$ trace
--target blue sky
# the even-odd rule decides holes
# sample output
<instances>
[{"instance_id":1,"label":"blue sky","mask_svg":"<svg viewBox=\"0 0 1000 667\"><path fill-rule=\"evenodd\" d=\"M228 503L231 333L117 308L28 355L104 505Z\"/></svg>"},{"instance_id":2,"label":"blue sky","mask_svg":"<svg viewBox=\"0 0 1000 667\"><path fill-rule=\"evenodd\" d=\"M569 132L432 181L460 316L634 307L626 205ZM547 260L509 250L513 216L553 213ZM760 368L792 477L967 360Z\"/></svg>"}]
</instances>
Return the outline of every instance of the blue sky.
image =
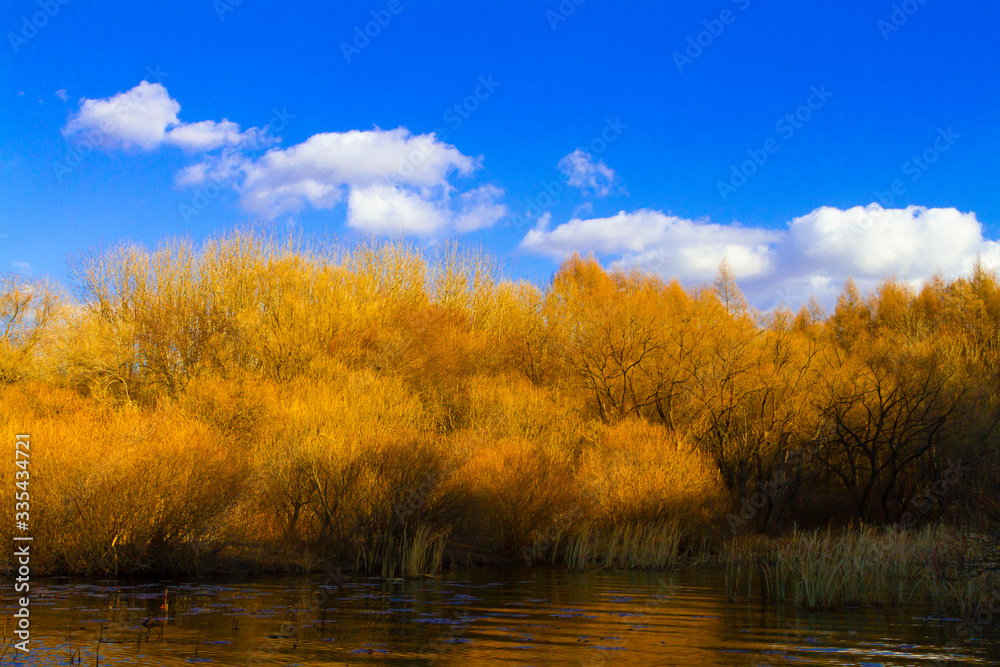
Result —
<instances>
[{"instance_id":1,"label":"blue sky","mask_svg":"<svg viewBox=\"0 0 1000 667\"><path fill-rule=\"evenodd\" d=\"M828 304L849 274L868 286L890 274L917 284L935 271L958 276L978 257L1000 266L1000 159L1000 46L993 33L1000 7L974 2L748 1L601 3L591 0L510 3L390 2L284 3L250 0L85 3L78 0L9 1L0 13L0 269L68 281L67 257L127 239L152 244L167 236L204 237L248 221L335 238L349 245L370 237L405 236L428 247L450 237L487 248L504 259L510 276L545 282L568 251L595 252L607 266L636 267L694 283L707 280L725 257L755 304L796 304L813 292Z\"/></svg>"}]
</instances>

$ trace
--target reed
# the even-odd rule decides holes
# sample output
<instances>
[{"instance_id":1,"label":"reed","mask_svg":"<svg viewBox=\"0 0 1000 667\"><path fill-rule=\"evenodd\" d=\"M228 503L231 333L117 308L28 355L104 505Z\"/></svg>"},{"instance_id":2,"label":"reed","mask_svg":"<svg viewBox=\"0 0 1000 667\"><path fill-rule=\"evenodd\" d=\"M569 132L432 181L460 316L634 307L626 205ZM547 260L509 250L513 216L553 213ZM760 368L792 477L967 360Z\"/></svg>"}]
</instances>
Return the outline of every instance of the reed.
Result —
<instances>
[{"instance_id":1,"label":"reed","mask_svg":"<svg viewBox=\"0 0 1000 667\"><path fill-rule=\"evenodd\" d=\"M777 599L790 599L798 606L808 609L831 609L841 606L874 606L899 605L911 602L930 603L937 608L970 612L987 601L988 593L997 582L996 577L985 573L971 575L959 572L953 564L972 555L962 551L967 548L953 529L942 526L929 526L916 530L906 530L896 527L864 527L835 533L831 529L802 532L796 531L786 538L772 539L757 538L732 540L723 555L728 591L733 599L742 594L737 585L741 575L770 577L773 572L773 584L762 588L763 595ZM752 597L752 590L748 583L747 597Z\"/></svg>"},{"instance_id":2,"label":"reed","mask_svg":"<svg viewBox=\"0 0 1000 667\"><path fill-rule=\"evenodd\" d=\"M784 601L790 574L777 557L777 544L766 536L749 535L734 538L724 543L720 551L719 560L724 571L724 584L729 600L735 601L741 598L751 599L757 596Z\"/></svg>"},{"instance_id":3,"label":"reed","mask_svg":"<svg viewBox=\"0 0 1000 667\"><path fill-rule=\"evenodd\" d=\"M678 521L664 520L651 523L632 523L600 530L587 526L570 539L565 556L565 564L572 569L584 569L594 567L610 569L663 569L675 567L679 564L680 543L684 535Z\"/></svg>"},{"instance_id":4,"label":"reed","mask_svg":"<svg viewBox=\"0 0 1000 667\"><path fill-rule=\"evenodd\" d=\"M418 524L409 536L405 530L400 537L385 536L372 552L363 551L363 570L370 573L378 572L383 578L414 578L428 575L433 576L441 571L449 531L437 530L425 524Z\"/></svg>"}]
</instances>

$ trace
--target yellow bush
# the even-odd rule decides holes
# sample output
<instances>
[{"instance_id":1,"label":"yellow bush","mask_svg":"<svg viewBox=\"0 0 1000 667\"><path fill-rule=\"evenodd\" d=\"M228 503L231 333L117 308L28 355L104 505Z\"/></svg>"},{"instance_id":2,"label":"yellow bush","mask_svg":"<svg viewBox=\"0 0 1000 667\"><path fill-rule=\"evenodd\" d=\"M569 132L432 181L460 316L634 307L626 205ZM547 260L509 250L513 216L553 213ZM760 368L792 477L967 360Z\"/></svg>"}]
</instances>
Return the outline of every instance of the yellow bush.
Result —
<instances>
[{"instance_id":1,"label":"yellow bush","mask_svg":"<svg viewBox=\"0 0 1000 667\"><path fill-rule=\"evenodd\" d=\"M544 288L503 279L490 258L448 245L431 252L402 243L371 244L349 250L242 229L203 244L171 240L154 249L127 244L79 265L80 301L71 303L46 286L0 276L0 435L32 434L32 525L44 550L37 561L53 572L102 573L200 567L208 556L250 554L282 564L318 554L385 573L433 571L449 544L511 555L558 556L560 539L573 535L570 560L581 566L662 567L675 562L686 535L717 520L729 495L736 498L741 519L759 530L777 530L802 517L801 497L837 493L879 498L881 518L900 516L948 463L976 452L986 458L1000 422L1000 282L978 265L969 279L933 280L918 293L889 280L868 300L849 282L831 317L814 306L793 319L789 310L760 314L747 305L726 265L713 286L693 289L637 271L606 271L596 259L568 259ZM0 494L7 516L0 537L10 537L13 486L4 485ZM962 504L944 498L927 509L928 520ZM982 481L962 487L970 499L990 497Z\"/></svg>"},{"instance_id":2,"label":"yellow bush","mask_svg":"<svg viewBox=\"0 0 1000 667\"><path fill-rule=\"evenodd\" d=\"M478 533L489 548L508 555L518 554L525 548L532 548L541 536L567 529L580 511L573 484L573 474L568 459L525 438L509 437L482 443L459 472L457 482L474 503L470 519Z\"/></svg>"},{"instance_id":3,"label":"yellow bush","mask_svg":"<svg viewBox=\"0 0 1000 667\"><path fill-rule=\"evenodd\" d=\"M245 461L227 449L217 432L168 405L151 411L128 407L111 409L83 401L71 392L33 386L4 389L2 420L6 436L13 440L13 431L29 432L32 444L30 461L31 533L43 548L39 552L42 571L99 574L153 570L191 565L223 546L226 538L222 517L236 503L245 473Z\"/></svg>"},{"instance_id":4,"label":"yellow bush","mask_svg":"<svg viewBox=\"0 0 1000 667\"><path fill-rule=\"evenodd\" d=\"M717 473L701 453L685 443L683 439L661 426L637 420L628 420L599 430L595 441L583 452L578 477L581 493L590 500L595 524L605 527L641 522L655 522L667 519L675 520L690 528L709 522L721 508L723 496Z\"/></svg>"}]
</instances>

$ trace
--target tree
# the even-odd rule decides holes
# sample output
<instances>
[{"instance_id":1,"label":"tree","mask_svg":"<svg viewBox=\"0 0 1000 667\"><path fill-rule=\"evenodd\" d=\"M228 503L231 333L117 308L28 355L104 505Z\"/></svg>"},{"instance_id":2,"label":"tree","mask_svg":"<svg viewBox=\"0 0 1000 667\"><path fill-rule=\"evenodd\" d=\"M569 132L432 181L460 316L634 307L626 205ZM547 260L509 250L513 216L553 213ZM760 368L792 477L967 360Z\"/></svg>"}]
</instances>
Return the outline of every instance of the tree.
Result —
<instances>
[{"instance_id":1,"label":"tree","mask_svg":"<svg viewBox=\"0 0 1000 667\"><path fill-rule=\"evenodd\" d=\"M605 423L631 415L642 418L654 409L663 421L670 422L662 401L670 395L662 369L663 356L667 350L664 333L670 325L668 311L664 307L664 288L658 279L638 273L607 275L593 257L585 261L576 255L562 266L554 279L552 289L553 309L566 324L569 362L593 399L598 415Z\"/></svg>"},{"instance_id":2,"label":"tree","mask_svg":"<svg viewBox=\"0 0 1000 667\"><path fill-rule=\"evenodd\" d=\"M792 452L805 443L817 420L808 400L809 383L817 348L816 341L795 327L789 312L779 310L770 316L767 326L763 331L745 319L723 318L706 332L713 355L710 362L696 372L699 411L692 427L701 446L713 459L728 490L734 494L738 502L746 500L763 488L770 501L754 515L757 529L767 530L777 526L800 487L802 470L798 465L784 466Z\"/></svg>"},{"instance_id":3,"label":"tree","mask_svg":"<svg viewBox=\"0 0 1000 667\"><path fill-rule=\"evenodd\" d=\"M838 299L834 313L830 320L830 324L836 341L843 347L849 347L853 345L869 333L872 319L871 309L862 297L853 279L849 278L846 282L842 292Z\"/></svg>"},{"instance_id":4,"label":"tree","mask_svg":"<svg viewBox=\"0 0 1000 667\"><path fill-rule=\"evenodd\" d=\"M46 285L21 278L11 274L0 275L0 383L12 383L22 378L28 369L31 359L57 315L58 301L56 296Z\"/></svg>"},{"instance_id":5,"label":"tree","mask_svg":"<svg viewBox=\"0 0 1000 667\"><path fill-rule=\"evenodd\" d=\"M879 340L868 349L851 356L839 351L828 351L825 357L825 377L820 376L821 394L819 407L822 417L833 426L815 457L843 486L853 500L859 517L866 522L894 522L905 512L924 479L934 481L933 471L941 464L934 456L967 421L969 406L965 400L972 388L957 375L955 363L938 350L906 347L900 340Z\"/></svg>"}]
</instances>

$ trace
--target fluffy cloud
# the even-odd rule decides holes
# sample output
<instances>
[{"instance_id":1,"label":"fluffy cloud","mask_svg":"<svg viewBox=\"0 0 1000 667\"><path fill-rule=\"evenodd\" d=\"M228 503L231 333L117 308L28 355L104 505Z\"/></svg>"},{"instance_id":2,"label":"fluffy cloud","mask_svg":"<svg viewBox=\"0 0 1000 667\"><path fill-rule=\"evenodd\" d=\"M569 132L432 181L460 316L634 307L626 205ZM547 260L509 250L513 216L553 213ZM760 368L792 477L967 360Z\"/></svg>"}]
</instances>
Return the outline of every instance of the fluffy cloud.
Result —
<instances>
[{"instance_id":1,"label":"fluffy cloud","mask_svg":"<svg viewBox=\"0 0 1000 667\"><path fill-rule=\"evenodd\" d=\"M105 99L83 99L77 112L73 114L63 130L63 134L68 137L86 134L93 144L106 148L126 148L136 147L147 150L155 148L163 142L167 128L178 124L179 103L170 97L165 88L157 83L142 82L130 90Z\"/></svg>"},{"instance_id":2,"label":"fluffy cloud","mask_svg":"<svg viewBox=\"0 0 1000 667\"><path fill-rule=\"evenodd\" d=\"M180 169L175 178L176 183L181 186L190 186L204 183L207 179L211 170L212 166L209 162L205 161Z\"/></svg>"},{"instance_id":3,"label":"fluffy cloud","mask_svg":"<svg viewBox=\"0 0 1000 667\"><path fill-rule=\"evenodd\" d=\"M480 167L481 158L467 156L432 133L415 135L404 128L319 133L290 148L259 151L279 141L267 133L268 128L242 130L238 124L225 119L186 123L179 120L180 106L161 84L144 81L130 90L105 99L83 99L63 129L64 136L81 140L93 148L151 150L166 144L200 155L198 161L178 171L174 180L181 187L199 186L210 182L235 188L245 209L269 218L298 212L305 208L328 209L346 201L348 225L369 233L406 233L427 236L449 232L468 232L492 226L508 211L498 200L504 192L489 185L462 190L453 183L454 177L469 176Z\"/></svg>"},{"instance_id":4,"label":"fluffy cloud","mask_svg":"<svg viewBox=\"0 0 1000 667\"><path fill-rule=\"evenodd\" d=\"M844 210L824 206L790 222L790 238L795 254L830 273L877 279L891 274L905 280L925 278L937 271L952 276L968 272L978 252L988 259L997 251L997 243L984 240L982 226L973 213L963 213L953 208L929 208L913 206L903 209L884 209L875 203L867 207L858 206Z\"/></svg>"},{"instance_id":5,"label":"fluffy cloud","mask_svg":"<svg viewBox=\"0 0 1000 667\"><path fill-rule=\"evenodd\" d=\"M480 160L465 155L433 134L414 135L404 128L391 130L333 132L314 135L300 144L284 149L273 149L256 161L243 165L246 177L240 187L242 203L247 209L268 217L297 212L308 206L317 209L330 208L347 199L349 226L372 234L407 233L426 236L449 231L465 232L490 226L507 212L496 200L503 192L494 186L482 186L454 196L453 175L468 175L478 168Z\"/></svg>"},{"instance_id":6,"label":"fluffy cloud","mask_svg":"<svg viewBox=\"0 0 1000 667\"><path fill-rule=\"evenodd\" d=\"M559 161L558 166L569 185L598 196L604 196L608 194L616 173L601 160L595 162L592 156L580 149L576 149L575 151L565 156Z\"/></svg>"},{"instance_id":7,"label":"fluffy cloud","mask_svg":"<svg viewBox=\"0 0 1000 667\"><path fill-rule=\"evenodd\" d=\"M241 143L234 147L227 147L218 153L203 156L200 162L188 166L180 170L174 178L178 186L198 186L210 181L218 185L225 184L235 188L237 181L244 177L247 167L252 164L252 159L246 152L255 145Z\"/></svg>"},{"instance_id":8,"label":"fluffy cloud","mask_svg":"<svg viewBox=\"0 0 1000 667\"><path fill-rule=\"evenodd\" d=\"M623 268L635 267L693 283L711 279L724 257L751 298L762 307L782 302L796 306L815 294L825 304L832 304L847 277L854 277L862 288L870 288L889 275L917 286L937 271L950 278L968 273L978 256L989 267L1000 268L1000 243L984 238L983 228L974 213L964 213L952 208L926 208L886 209L876 204L842 210L825 206L792 220L785 229L777 230L693 221L648 210L595 219L574 219L550 230L548 217L526 235L520 245L525 251L561 259L572 252L593 253Z\"/></svg>"},{"instance_id":9,"label":"fluffy cloud","mask_svg":"<svg viewBox=\"0 0 1000 667\"><path fill-rule=\"evenodd\" d=\"M715 274L721 261L726 258L738 276L754 277L766 274L773 269L773 246L782 235L775 231L694 221L644 209L633 213L620 212L614 217L583 220L575 219L549 230L547 217L525 236L520 246L527 251L560 259L573 252L594 253L600 256L617 255L616 263L621 266L642 268L664 275L690 281L707 280Z\"/></svg>"},{"instance_id":10,"label":"fluffy cloud","mask_svg":"<svg viewBox=\"0 0 1000 667\"><path fill-rule=\"evenodd\" d=\"M251 210L269 216L301 210L306 203L316 208L328 208L341 201L345 193L344 187L367 188L377 185L405 185L420 188L443 187L452 172L471 173L478 165L478 161L462 154L454 147L439 141L434 134L412 135L405 128L385 131L381 130L318 133L300 144L284 149L273 149L247 168L247 176L242 188L244 204Z\"/></svg>"},{"instance_id":11,"label":"fluffy cloud","mask_svg":"<svg viewBox=\"0 0 1000 667\"><path fill-rule=\"evenodd\" d=\"M454 222L455 229L459 232L468 232L490 227L506 215L507 209L504 205L496 203L496 200L503 196L503 191L499 188L489 184L461 194L459 198L460 208Z\"/></svg>"},{"instance_id":12,"label":"fluffy cloud","mask_svg":"<svg viewBox=\"0 0 1000 667\"><path fill-rule=\"evenodd\" d=\"M235 146L245 140L238 124L224 119L220 122L208 120L195 123L183 124L173 128L166 134L165 141L191 151L205 152L224 146Z\"/></svg>"},{"instance_id":13,"label":"fluffy cloud","mask_svg":"<svg viewBox=\"0 0 1000 667\"><path fill-rule=\"evenodd\" d=\"M254 127L242 133L239 125L224 119L219 122L209 120L193 123L184 123L179 120L180 105L161 84L143 81L132 89L107 98L81 100L79 108L71 117L63 129L64 137L81 137L93 147L153 150L166 142L189 151L205 152L225 146L260 143L264 134Z\"/></svg>"},{"instance_id":14,"label":"fluffy cloud","mask_svg":"<svg viewBox=\"0 0 1000 667\"><path fill-rule=\"evenodd\" d=\"M382 234L407 233L421 235L429 235L446 226L447 222L446 213L434 203L416 193L402 189L396 186L380 184L351 189L348 204L348 225L372 234Z\"/></svg>"}]
</instances>

